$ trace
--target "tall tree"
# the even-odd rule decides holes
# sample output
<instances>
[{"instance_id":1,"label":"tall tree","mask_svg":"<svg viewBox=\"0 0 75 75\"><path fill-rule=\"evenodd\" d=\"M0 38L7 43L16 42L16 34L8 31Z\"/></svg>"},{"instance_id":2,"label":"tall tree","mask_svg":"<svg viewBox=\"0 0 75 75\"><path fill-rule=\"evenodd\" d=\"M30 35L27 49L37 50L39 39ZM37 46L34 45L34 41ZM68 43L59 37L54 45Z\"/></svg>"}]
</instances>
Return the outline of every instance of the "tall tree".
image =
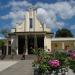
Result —
<instances>
[{"instance_id":1,"label":"tall tree","mask_svg":"<svg viewBox=\"0 0 75 75\"><path fill-rule=\"evenodd\" d=\"M0 46L3 46L5 42L3 41L5 40L0 40Z\"/></svg>"},{"instance_id":2,"label":"tall tree","mask_svg":"<svg viewBox=\"0 0 75 75\"><path fill-rule=\"evenodd\" d=\"M7 28L3 28L0 30L0 34L4 35L4 37L8 37L8 33L10 32L10 29L6 27Z\"/></svg>"},{"instance_id":3,"label":"tall tree","mask_svg":"<svg viewBox=\"0 0 75 75\"><path fill-rule=\"evenodd\" d=\"M58 29L56 32L55 37L73 37L73 34L72 33L69 29L65 28L61 28L63 29Z\"/></svg>"}]
</instances>

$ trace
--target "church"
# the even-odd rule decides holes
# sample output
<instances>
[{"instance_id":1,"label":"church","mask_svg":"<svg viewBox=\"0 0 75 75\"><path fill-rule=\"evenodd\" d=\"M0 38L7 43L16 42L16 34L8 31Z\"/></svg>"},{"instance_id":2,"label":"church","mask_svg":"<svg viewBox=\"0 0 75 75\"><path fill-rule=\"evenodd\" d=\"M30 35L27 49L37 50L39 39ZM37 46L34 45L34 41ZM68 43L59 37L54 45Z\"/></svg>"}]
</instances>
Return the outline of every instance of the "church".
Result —
<instances>
[{"instance_id":1,"label":"church","mask_svg":"<svg viewBox=\"0 0 75 75\"><path fill-rule=\"evenodd\" d=\"M54 38L53 35L54 35L52 31L51 33L51 29L44 24L43 26L39 20L38 21L37 14L37 10L29 9L30 10L26 11L24 17L25 15L25 18L22 22L21 24L16 24L14 28L12 28L10 34L9 32L9 37L7 38L7 42L6 47L7 45L6 50L6 55L10 55L12 51L13 48L15 50L17 55L22 54L23 54L23 53L25 49L25 54L28 55L28 54L32 54L32 49L41 48L48 52L50 52L54 50L70 50L75 49L75 38Z\"/></svg>"}]
</instances>

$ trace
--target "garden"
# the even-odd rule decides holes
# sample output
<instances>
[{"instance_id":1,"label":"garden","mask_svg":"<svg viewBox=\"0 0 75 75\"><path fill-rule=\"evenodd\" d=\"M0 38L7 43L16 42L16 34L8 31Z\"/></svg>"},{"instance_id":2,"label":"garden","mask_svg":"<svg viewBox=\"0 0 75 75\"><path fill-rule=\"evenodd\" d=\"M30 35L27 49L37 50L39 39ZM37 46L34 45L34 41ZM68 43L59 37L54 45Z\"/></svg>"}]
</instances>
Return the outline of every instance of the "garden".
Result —
<instances>
[{"instance_id":1,"label":"garden","mask_svg":"<svg viewBox=\"0 0 75 75\"><path fill-rule=\"evenodd\" d=\"M68 72L70 68L74 74L75 72L75 51L74 50L64 51L66 50L62 51L57 51L51 52L49 53L44 50L39 48L40 49L34 49L33 52L37 57L38 58L34 60L33 65L34 71L34 75L68 75Z\"/></svg>"}]
</instances>

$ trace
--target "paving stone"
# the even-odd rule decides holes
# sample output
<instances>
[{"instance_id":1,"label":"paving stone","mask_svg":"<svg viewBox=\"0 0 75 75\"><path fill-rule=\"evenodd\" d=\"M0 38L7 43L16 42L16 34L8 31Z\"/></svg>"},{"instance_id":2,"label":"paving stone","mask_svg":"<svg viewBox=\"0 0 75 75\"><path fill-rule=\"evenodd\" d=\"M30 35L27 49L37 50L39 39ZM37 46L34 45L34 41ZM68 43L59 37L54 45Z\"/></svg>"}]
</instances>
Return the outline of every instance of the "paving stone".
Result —
<instances>
[{"instance_id":1,"label":"paving stone","mask_svg":"<svg viewBox=\"0 0 75 75\"><path fill-rule=\"evenodd\" d=\"M1 72L0 71L0 75L33 75L33 71L32 64L33 60L22 60L20 61L16 64L12 66Z\"/></svg>"},{"instance_id":2,"label":"paving stone","mask_svg":"<svg viewBox=\"0 0 75 75\"><path fill-rule=\"evenodd\" d=\"M12 66L0 72L0 75L35 75L33 73L33 69L32 64L33 60L20 60L19 62ZM72 71L73 70L69 70L68 75L75 75ZM13 62L13 61L12 60L12 62Z\"/></svg>"}]
</instances>

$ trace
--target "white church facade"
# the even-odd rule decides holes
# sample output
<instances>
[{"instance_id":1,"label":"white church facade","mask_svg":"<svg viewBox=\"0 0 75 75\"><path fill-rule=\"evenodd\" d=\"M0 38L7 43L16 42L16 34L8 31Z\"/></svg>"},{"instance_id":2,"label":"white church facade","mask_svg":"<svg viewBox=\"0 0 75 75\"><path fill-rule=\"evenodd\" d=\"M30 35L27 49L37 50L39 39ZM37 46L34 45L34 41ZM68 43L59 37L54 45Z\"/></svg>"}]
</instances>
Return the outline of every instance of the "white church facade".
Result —
<instances>
[{"instance_id":1,"label":"white church facade","mask_svg":"<svg viewBox=\"0 0 75 75\"><path fill-rule=\"evenodd\" d=\"M11 33L9 34L10 38L8 39L11 39L11 49L17 48L16 49L16 53L18 54L22 54L25 46L26 51L26 55L29 54L31 54L32 53L31 48L33 49L37 48L41 48L46 50L50 49L48 50L51 50L51 46L50 48L51 42L51 35L52 37L53 33L51 33L50 29L46 27L46 25L43 26L37 18L36 13L38 12L35 10L30 9L29 11L25 12L25 19L20 25L16 25L15 28L11 29ZM8 53L10 51L7 51L7 55ZM9 50L8 48L7 50Z\"/></svg>"},{"instance_id":2,"label":"white church facade","mask_svg":"<svg viewBox=\"0 0 75 75\"><path fill-rule=\"evenodd\" d=\"M18 24L13 28L11 29L11 33L9 33L9 37L7 41L7 42L6 46L7 44L6 52L7 56L9 54L11 54L13 48L14 49L15 49L17 55L19 54L23 54L25 48L25 53L26 55L31 54L32 54L32 49L41 48L48 52L51 52L53 50L59 50L70 49L74 49L75 47L75 38L55 38L51 37L53 36L53 34L50 29L50 27L49 29L46 25L42 25L38 19L37 16L37 11L35 10L30 9L30 10L25 12L25 20L22 20L24 21L20 24Z\"/></svg>"}]
</instances>

